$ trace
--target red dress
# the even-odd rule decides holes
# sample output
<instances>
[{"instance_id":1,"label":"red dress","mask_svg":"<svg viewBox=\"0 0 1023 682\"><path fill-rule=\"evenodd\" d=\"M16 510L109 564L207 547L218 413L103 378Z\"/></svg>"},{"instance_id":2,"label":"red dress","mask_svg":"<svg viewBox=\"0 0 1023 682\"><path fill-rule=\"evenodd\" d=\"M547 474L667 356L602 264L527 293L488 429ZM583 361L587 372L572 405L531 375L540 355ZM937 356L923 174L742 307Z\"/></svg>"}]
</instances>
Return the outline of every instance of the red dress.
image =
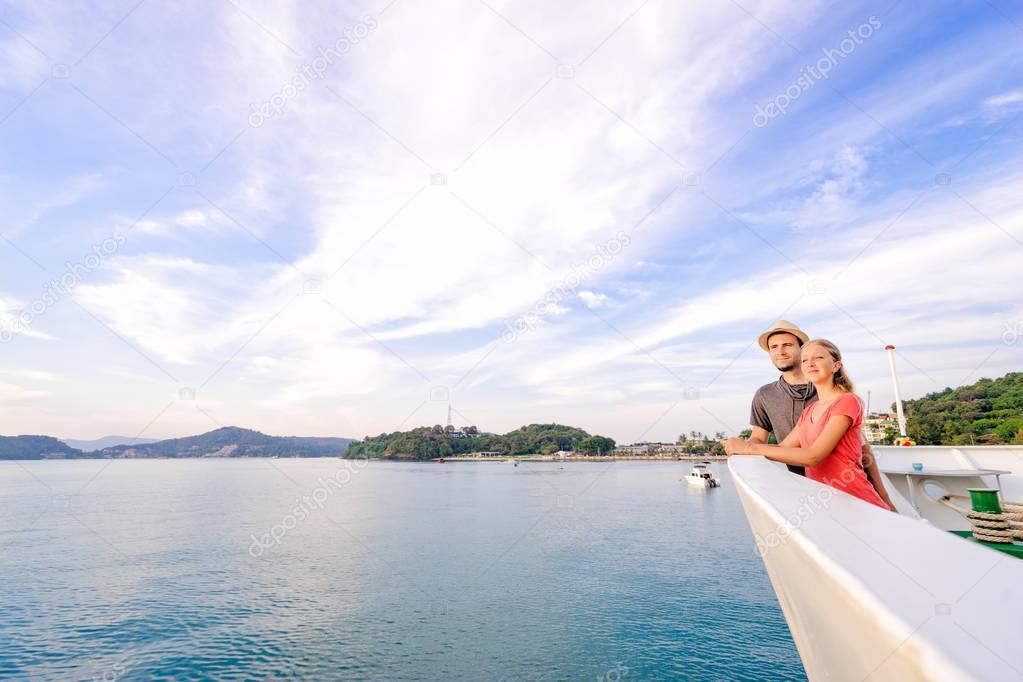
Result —
<instances>
[{"instance_id":1,"label":"red dress","mask_svg":"<svg viewBox=\"0 0 1023 682\"><path fill-rule=\"evenodd\" d=\"M833 415L844 415L851 419L852 423L831 454L817 465L806 467L806 477L821 482L885 509L890 510L871 484L863 469L860 430L864 412L859 400L853 393L844 393L821 410L816 423L810 417L819 403L809 405L802 413L796 426L799 436L801 448L809 448L818 438Z\"/></svg>"}]
</instances>

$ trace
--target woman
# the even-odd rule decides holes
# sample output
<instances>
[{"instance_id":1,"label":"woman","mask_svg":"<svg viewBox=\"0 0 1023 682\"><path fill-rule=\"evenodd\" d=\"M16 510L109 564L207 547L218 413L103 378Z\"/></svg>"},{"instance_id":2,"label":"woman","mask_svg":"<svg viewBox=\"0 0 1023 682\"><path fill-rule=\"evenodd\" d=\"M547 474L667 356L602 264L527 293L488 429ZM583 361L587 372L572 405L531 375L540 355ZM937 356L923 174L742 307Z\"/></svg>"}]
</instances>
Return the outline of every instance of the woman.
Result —
<instances>
[{"instance_id":1,"label":"woman","mask_svg":"<svg viewBox=\"0 0 1023 682\"><path fill-rule=\"evenodd\" d=\"M729 455L759 455L788 464L806 466L806 477L826 484L887 510L893 510L871 484L862 466L860 432L863 416L862 404L853 391L853 384L844 370L840 350L828 340L818 339L807 342L802 348L800 360L804 375L815 385L819 399L804 410L792 432L778 445L753 443L739 438L729 438L724 445Z\"/></svg>"}]
</instances>

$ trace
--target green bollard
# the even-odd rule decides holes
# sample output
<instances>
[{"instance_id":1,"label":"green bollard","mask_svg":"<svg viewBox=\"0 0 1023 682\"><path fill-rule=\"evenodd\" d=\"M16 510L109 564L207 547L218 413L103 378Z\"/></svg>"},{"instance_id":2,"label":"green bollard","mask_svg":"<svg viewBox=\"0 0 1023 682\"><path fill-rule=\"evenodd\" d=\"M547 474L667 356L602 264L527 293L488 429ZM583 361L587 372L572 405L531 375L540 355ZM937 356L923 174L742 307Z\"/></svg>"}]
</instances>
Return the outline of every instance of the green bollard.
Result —
<instances>
[{"instance_id":1,"label":"green bollard","mask_svg":"<svg viewBox=\"0 0 1023 682\"><path fill-rule=\"evenodd\" d=\"M999 499L999 491L995 489L969 488L968 491L971 497L971 504L973 511L991 514L1001 514L1002 510Z\"/></svg>"},{"instance_id":2,"label":"green bollard","mask_svg":"<svg viewBox=\"0 0 1023 682\"><path fill-rule=\"evenodd\" d=\"M976 512L991 514L999 514L1003 512L999 498L999 493L998 489L976 488L967 488L970 494L972 510ZM1009 538L994 540L981 540L976 537L977 530L975 526L972 531L952 531L958 535L966 537L972 537L975 541L991 548L1011 555L1018 558L1023 559L1023 544L1018 543ZM989 523L997 530L1008 530L1010 526L1009 521L990 521Z\"/></svg>"}]
</instances>

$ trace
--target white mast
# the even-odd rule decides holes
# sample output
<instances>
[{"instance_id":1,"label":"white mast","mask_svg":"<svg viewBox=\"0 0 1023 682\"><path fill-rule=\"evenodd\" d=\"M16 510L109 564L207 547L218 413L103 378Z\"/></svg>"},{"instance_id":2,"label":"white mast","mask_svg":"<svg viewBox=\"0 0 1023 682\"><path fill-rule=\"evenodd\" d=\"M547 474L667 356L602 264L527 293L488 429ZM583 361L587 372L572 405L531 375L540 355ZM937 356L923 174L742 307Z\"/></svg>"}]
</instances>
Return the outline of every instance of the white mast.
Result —
<instances>
[{"instance_id":1,"label":"white mast","mask_svg":"<svg viewBox=\"0 0 1023 682\"><path fill-rule=\"evenodd\" d=\"M896 370L894 354L895 347L892 345L887 345L886 350L888 354L895 394L895 400L897 415L901 437L907 438L906 425L906 421L903 409L900 386Z\"/></svg>"}]
</instances>

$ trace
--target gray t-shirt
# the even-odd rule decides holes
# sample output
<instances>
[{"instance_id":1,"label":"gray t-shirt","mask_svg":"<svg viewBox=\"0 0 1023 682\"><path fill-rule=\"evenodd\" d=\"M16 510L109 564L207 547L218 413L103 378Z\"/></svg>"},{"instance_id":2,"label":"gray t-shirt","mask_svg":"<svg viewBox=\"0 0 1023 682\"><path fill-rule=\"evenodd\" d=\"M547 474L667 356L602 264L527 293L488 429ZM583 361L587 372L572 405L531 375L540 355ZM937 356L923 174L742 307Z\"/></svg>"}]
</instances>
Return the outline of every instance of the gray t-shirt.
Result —
<instances>
[{"instance_id":1,"label":"gray t-shirt","mask_svg":"<svg viewBox=\"0 0 1023 682\"><path fill-rule=\"evenodd\" d=\"M788 384L781 376L778 381L767 384L758 389L753 398L751 409L750 424L774 433L776 439L780 443L791 433L804 409L818 399L816 390L812 383L800 384ZM788 465L789 470L804 475L804 467Z\"/></svg>"}]
</instances>

